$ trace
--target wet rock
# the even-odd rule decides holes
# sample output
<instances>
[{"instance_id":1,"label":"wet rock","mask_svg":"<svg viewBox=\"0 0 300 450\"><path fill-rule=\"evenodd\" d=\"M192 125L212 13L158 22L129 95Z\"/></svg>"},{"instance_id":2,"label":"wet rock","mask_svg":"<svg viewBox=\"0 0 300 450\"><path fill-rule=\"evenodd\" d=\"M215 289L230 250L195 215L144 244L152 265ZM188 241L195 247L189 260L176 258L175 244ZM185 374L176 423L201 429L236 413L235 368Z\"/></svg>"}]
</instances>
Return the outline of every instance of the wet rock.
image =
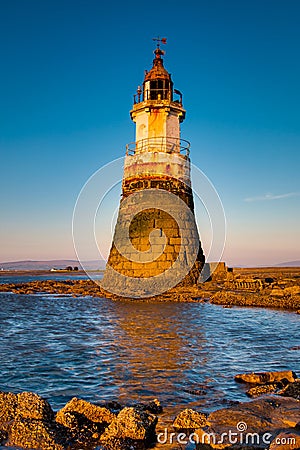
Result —
<instances>
[{"instance_id":1,"label":"wet rock","mask_svg":"<svg viewBox=\"0 0 300 450\"><path fill-rule=\"evenodd\" d=\"M282 389L290 383L285 379L284 379L280 382L262 385L258 385L251 388L245 394L251 398L253 398L267 394L276 393L281 389Z\"/></svg>"},{"instance_id":2,"label":"wet rock","mask_svg":"<svg viewBox=\"0 0 300 450\"><path fill-rule=\"evenodd\" d=\"M300 400L300 380L296 380L295 382L289 384L279 392L279 394L286 397L291 397Z\"/></svg>"},{"instance_id":3,"label":"wet rock","mask_svg":"<svg viewBox=\"0 0 300 450\"><path fill-rule=\"evenodd\" d=\"M282 432L275 437L271 443L271 444L269 448L271 450L275 449L278 450L291 450L296 449L294 450L299 450L300 446L300 435L298 432L294 431L284 431L286 432Z\"/></svg>"},{"instance_id":4,"label":"wet rock","mask_svg":"<svg viewBox=\"0 0 300 450\"><path fill-rule=\"evenodd\" d=\"M204 389L184 389L183 391L193 395L202 396L203 396L207 395L207 391Z\"/></svg>"},{"instance_id":5,"label":"wet rock","mask_svg":"<svg viewBox=\"0 0 300 450\"><path fill-rule=\"evenodd\" d=\"M300 412L299 403L296 399L273 396L267 397L240 404L231 408L222 409L212 412L207 418L207 425L196 430L197 442L211 444L205 448L213 448L217 449L228 448L246 448L243 445L249 437L249 433L254 433L260 438L260 446L256 445L251 446L250 448L266 448L266 443L262 441L262 437L268 433L270 445L272 439L284 429L290 428L294 428L299 421L300 417ZM233 445L229 437L233 433L237 433L239 446Z\"/></svg>"},{"instance_id":6,"label":"wet rock","mask_svg":"<svg viewBox=\"0 0 300 450\"><path fill-rule=\"evenodd\" d=\"M62 450L66 447L67 437L62 430L55 427L54 424L48 423L42 420L33 419L29 419L18 416L13 423L8 438L7 446L18 446L29 449L56 450Z\"/></svg>"},{"instance_id":7,"label":"wet rock","mask_svg":"<svg viewBox=\"0 0 300 450\"><path fill-rule=\"evenodd\" d=\"M273 393L277 391L278 389L278 385L276 384L265 384L267 385L263 385L255 386L249 389L246 393L246 394L248 397L253 398L261 396L267 394Z\"/></svg>"},{"instance_id":8,"label":"wet rock","mask_svg":"<svg viewBox=\"0 0 300 450\"><path fill-rule=\"evenodd\" d=\"M186 430L190 429L194 430L198 428L200 428L206 425L207 419L207 415L203 413L195 411L196 410L190 409L185 409L178 414L173 422L173 427L177 430Z\"/></svg>"},{"instance_id":9,"label":"wet rock","mask_svg":"<svg viewBox=\"0 0 300 450\"><path fill-rule=\"evenodd\" d=\"M122 409L116 418L112 422L102 435L100 441L107 448L114 448L119 449L124 448L132 442L133 443L147 444L155 440L155 427L157 422L157 418L156 416L132 407L127 407Z\"/></svg>"},{"instance_id":10,"label":"wet rock","mask_svg":"<svg viewBox=\"0 0 300 450\"><path fill-rule=\"evenodd\" d=\"M3 431L9 430L9 429L14 418L15 418L17 406L17 395L12 393L10 393L0 392L0 429Z\"/></svg>"},{"instance_id":11,"label":"wet rock","mask_svg":"<svg viewBox=\"0 0 300 450\"><path fill-rule=\"evenodd\" d=\"M277 372L256 372L243 374L239 374L235 376L235 381L244 383L257 384L265 384L270 383L279 382L285 379L289 382L293 382L297 379L297 375L292 371L279 371Z\"/></svg>"}]
</instances>

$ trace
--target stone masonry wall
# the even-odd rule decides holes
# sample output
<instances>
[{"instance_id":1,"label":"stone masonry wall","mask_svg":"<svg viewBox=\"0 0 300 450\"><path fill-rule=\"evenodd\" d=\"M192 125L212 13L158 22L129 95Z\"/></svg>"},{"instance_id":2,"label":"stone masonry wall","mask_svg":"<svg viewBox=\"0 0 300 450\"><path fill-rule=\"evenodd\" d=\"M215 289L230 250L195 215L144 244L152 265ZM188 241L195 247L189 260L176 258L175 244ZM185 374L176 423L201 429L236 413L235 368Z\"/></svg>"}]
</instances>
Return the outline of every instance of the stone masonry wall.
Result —
<instances>
[{"instance_id":1,"label":"stone masonry wall","mask_svg":"<svg viewBox=\"0 0 300 450\"><path fill-rule=\"evenodd\" d=\"M139 212L132 220L129 227L130 244L125 236L119 239L118 249L115 243L116 234L120 235L129 223L130 211L122 207L122 202L133 193L147 189L162 189L174 194L185 202L193 213L194 207L192 192L190 187L178 180L160 176L145 178L125 179L123 183L123 194L116 226L114 239L107 264L117 272L127 277L140 278L147 278L159 275L170 269L178 257L181 246L190 246L195 238L200 243L194 213L183 219L182 223L185 229L190 234L191 238L182 238L181 232L175 219L165 211L158 208L152 208ZM200 245L197 259L188 274L179 284L190 285L197 283L205 259ZM152 256L149 261L149 252L150 248ZM162 244L166 245L162 253ZM142 253L137 255L137 251Z\"/></svg>"}]
</instances>

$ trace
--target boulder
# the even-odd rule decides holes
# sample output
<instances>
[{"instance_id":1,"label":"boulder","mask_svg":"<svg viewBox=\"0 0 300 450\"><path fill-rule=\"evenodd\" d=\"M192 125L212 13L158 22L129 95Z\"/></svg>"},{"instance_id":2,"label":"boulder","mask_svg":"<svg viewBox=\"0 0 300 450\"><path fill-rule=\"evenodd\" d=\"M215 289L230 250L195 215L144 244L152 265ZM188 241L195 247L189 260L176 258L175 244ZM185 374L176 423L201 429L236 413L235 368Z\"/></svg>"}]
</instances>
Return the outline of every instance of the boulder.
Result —
<instances>
[{"instance_id":1,"label":"boulder","mask_svg":"<svg viewBox=\"0 0 300 450\"><path fill-rule=\"evenodd\" d=\"M132 407L127 407L122 409L118 415L106 429L101 438L101 443L107 448L124 448L130 441L134 442L138 441L146 443L152 442L155 437L155 427L157 422L157 418L156 416Z\"/></svg>"},{"instance_id":2,"label":"boulder","mask_svg":"<svg viewBox=\"0 0 300 450\"><path fill-rule=\"evenodd\" d=\"M115 416L110 410L105 407L98 406L84 400L74 397L60 410L57 413L55 418L56 422L64 426L68 431L76 447L81 446L79 448L88 446L91 448L95 447L99 440L101 435L105 429L113 420Z\"/></svg>"},{"instance_id":3,"label":"boulder","mask_svg":"<svg viewBox=\"0 0 300 450\"><path fill-rule=\"evenodd\" d=\"M158 414L162 413L163 409L158 399L153 399L155 400L150 401L147 403L139 403L133 406L137 410L143 411L146 411L153 414Z\"/></svg>"},{"instance_id":4,"label":"boulder","mask_svg":"<svg viewBox=\"0 0 300 450\"><path fill-rule=\"evenodd\" d=\"M275 372L255 372L251 373L239 374L235 376L235 381L244 383L257 384L265 384L270 383L279 382L285 379L289 382L293 382L297 379L297 375L292 371L277 371Z\"/></svg>"},{"instance_id":5,"label":"boulder","mask_svg":"<svg viewBox=\"0 0 300 450\"><path fill-rule=\"evenodd\" d=\"M195 411L196 410L190 409L186 409L182 411L176 416L176 417L173 422L173 427L177 430L186 430L190 429L194 430L198 428L200 428L206 425L207 419L207 415L203 413Z\"/></svg>"},{"instance_id":6,"label":"boulder","mask_svg":"<svg viewBox=\"0 0 300 450\"><path fill-rule=\"evenodd\" d=\"M68 419L66 415L67 412L75 412L80 414L90 421L98 424L102 424L104 427L111 423L115 418L115 416L108 408L95 405L87 401L74 397L60 410L57 413L55 418L56 422L60 423L68 428Z\"/></svg>"},{"instance_id":7,"label":"boulder","mask_svg":"<svg viewBox=\"0 0 300 450\"><path fill-rule=\"evenodd\" d=\"M300 380L296 380L295 382L289 384L279 392L279 394L286 397L291 397L300 400Z\"/></svg>"},{"instance_id":8,"label":"boulder","mask_svg":"<svg viewBox=\"0 0 300 450\"><path fill-rule=\"evenodd\" d=\"M149 402L145 405L144 410L149 412L152 414L158 414L162 413L163 409L158 399L155 398L155 399Z\"/></svg>"},{"instance_id":9,"label":"boulder","mask_svg":"<svg viewBox=\"0 0 300 450\"><path fill-rule=\"evenodd\" d=\"M246 390L246 395L251 398L253 398L261 396L266 394L279 393L278 391L283 389L284 388L289 384L287 380L283 379L282 381L274 383L262 385L257 385L253 387L251 387L247 392Z\"/></svg>"},{"instance_id":10,"label":"boulder","mask_svg":"<svg viewBox=\"0 0 300 450\"><path fill-rule=\"evenodd\" d=\"M24 418L42 420L49 422L53 421L54 417L54 414L50 405L48 402L37 394L30 392L24 392L17 394L17 405L16 414Z\"/></svg>"},{"instance_id":11,"label":"boulder","mask_svg":"<svg viewBox=\"0 0 300 450\"><path fill-rule=\"evenodd\" d=\"M54 421L54 414L48 402L38 395L31 392L25 392L18 394L0 392L0 428L2 432L1 438L6 441L4 445L17 446L33 449L48 449L59 450L64 448L68 438L63 428L56 425Z\"/></svg>"},{"instance_id":12,"label":"boulder","mask_svg":"<svg viewBox=\"0 0 300 450\"><path fill-rule=\"evenodd\" d=\"M106 423L93 422L85 417L84 415L75 411L68 411L64 413L63 421L65 429L67 429L70 437L71 437L72 443L75 448L94 448L98 443L101 435L105 429Z\"/></svg>"},{"instance_id":13,"label":"boulder","mask_svg":"<svg viewBox=\"0 0 300 450\"><path fill-rule=\"evenodd\" d=\"M6 445L11 446L18 446L29 449L56 450L63 450L66 446L67 438L62 429L58 429L52 424L42 420L23 418L19 415L14 421L11 427Z\"/></svg>"}]
</instances>

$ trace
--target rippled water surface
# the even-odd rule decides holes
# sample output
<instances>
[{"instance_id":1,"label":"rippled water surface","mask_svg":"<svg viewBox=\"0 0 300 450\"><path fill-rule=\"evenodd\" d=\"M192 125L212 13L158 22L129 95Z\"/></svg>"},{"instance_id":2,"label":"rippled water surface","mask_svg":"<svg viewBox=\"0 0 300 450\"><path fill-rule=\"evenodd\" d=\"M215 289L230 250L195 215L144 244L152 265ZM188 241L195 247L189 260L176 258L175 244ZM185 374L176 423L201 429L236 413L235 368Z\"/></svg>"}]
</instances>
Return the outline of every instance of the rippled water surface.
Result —
<instances>
[{"instance_id":1,"label":"rippled water surface","mask_svg":"<svg viewBox=\"0 0 300 450\"><path fill-rule=\"evenodd\" d=\"M300 345L299 324L300 316L293 313L257 308L224 308L206 303L177 303L115 302L105 299L83 298L43 295L30 296L1 293L0 298L0 347L1 357L0 390L18 392L27 390L36 392L49 400L54 410L62 407L71 397L76 396L95 402L106 400L117 400L128 403L157 397L166 408L169 418L183 407L199 407L204 410L224 405L230 400L246 400L242 386L235 383L233 378L236 373L248 371L291 369L300 373L300 351L290 349ZM186 392L195 389L201 389L201 396Z\"/></svg>"}]
</instances>

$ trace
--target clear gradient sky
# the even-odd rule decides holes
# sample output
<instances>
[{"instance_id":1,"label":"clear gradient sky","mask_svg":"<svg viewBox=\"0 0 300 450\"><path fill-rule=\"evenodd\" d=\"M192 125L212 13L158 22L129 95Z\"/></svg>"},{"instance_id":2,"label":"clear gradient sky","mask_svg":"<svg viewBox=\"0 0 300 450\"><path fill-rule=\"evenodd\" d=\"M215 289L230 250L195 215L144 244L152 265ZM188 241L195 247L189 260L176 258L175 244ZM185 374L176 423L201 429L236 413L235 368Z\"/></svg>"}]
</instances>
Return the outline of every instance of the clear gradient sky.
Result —
<instances>
[{"instance_id":1,"label":"clear gradient sky","mask_svg":"<svg viewBox=\"0 0 300 450\"><path fill-rule=\"evenodd\" d=\"M134 126L129 117L133 93L143 79L144 70L151 67L154 46L151 38L158 35L167 37L165 66L171 72L175 86L182 91L187 115L182 128L182 137L191 141L191 159L213 182L222 200L227 218L227 239L224 259L231 265L251 265L270 264L300 259L300 183L299 179L300 147L300 2L296 0L262 0L162 1L158 2L75 0L11 0L0 2L0 23L1 68L0 75L1 224L0 229L0 261L31 259L74 258L71 229L72 213L78 193L85 182L97 169L114 159L124 155L126 143L134 140ZM197 217L201 234L201 218ZM115 195L115 208L119 202Z\"/></svg>"}]
</instances>

